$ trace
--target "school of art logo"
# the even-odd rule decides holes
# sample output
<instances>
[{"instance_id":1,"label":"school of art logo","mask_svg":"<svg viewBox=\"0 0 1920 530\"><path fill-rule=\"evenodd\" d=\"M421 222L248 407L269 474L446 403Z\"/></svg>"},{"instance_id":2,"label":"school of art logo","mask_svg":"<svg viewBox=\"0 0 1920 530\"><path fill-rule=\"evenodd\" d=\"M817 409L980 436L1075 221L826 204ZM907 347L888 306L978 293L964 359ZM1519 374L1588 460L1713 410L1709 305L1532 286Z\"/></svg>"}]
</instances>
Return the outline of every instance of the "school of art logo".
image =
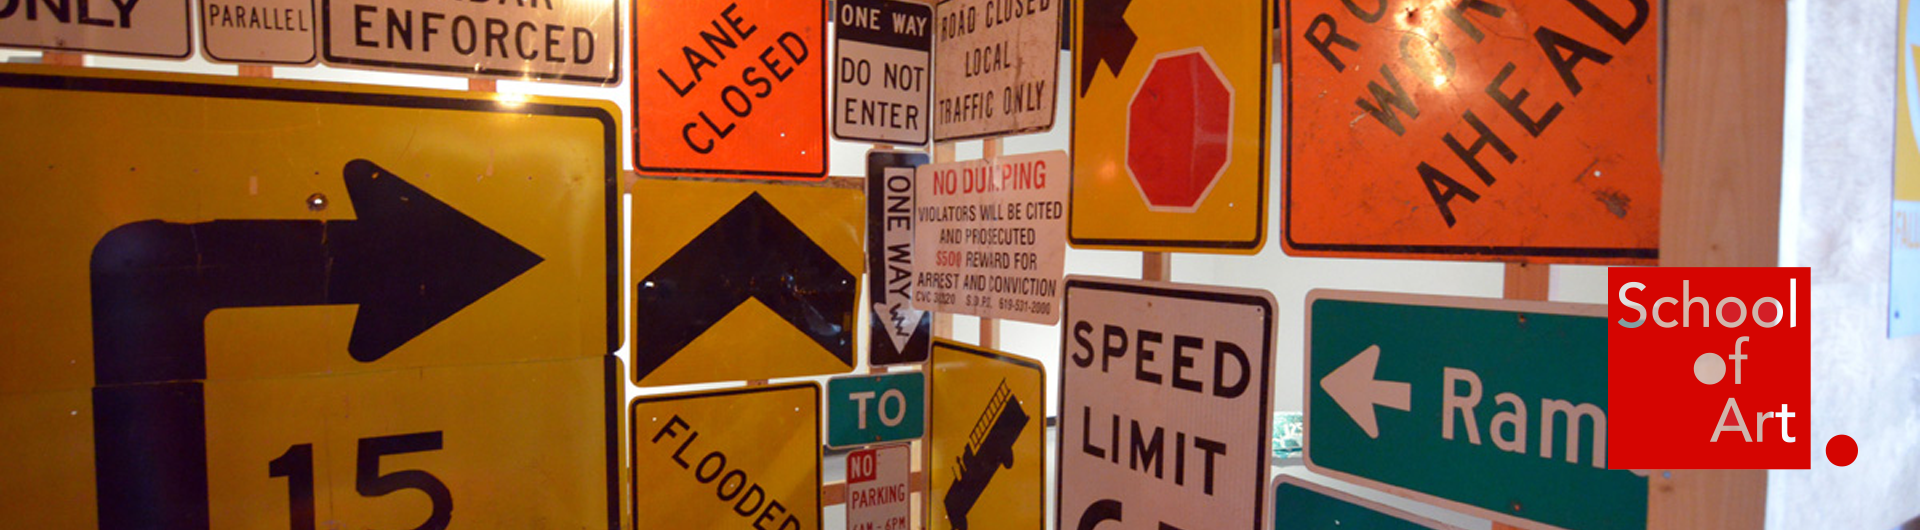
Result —
<instances>
[{"instance_id":1,"label":"school of art logo","mask_svg":"<svg viewBox=\"0 0 1920 530\"><path fill-rule=\"evenodd\" d=\"M1606 437L1609 469L1809 469L1814 442L1811 438L1811 338L1810 273L1808 268L1616 268L1609 269L1608 350L1609 424Z\"/></svg>"}]
</instances>

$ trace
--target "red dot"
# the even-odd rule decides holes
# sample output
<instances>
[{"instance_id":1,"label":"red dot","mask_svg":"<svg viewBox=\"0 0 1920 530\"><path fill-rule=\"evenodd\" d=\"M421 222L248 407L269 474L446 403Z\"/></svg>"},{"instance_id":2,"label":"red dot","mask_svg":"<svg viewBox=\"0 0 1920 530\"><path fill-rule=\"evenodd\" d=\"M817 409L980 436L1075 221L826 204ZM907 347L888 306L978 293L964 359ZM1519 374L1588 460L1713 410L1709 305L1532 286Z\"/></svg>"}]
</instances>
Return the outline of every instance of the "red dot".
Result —
<instances>
[{"instance_id":1,"label":"red dot","mask_svg":"<svg viewBox=\"0 0 1920 530\"><path fill-rule=\"evenodd\" d=\"M1761 321L1772 322L1777 322L1779 318L1779 306L1775 304L1757 304L1756 307L1757 318Z\"/></svg>"},{"instance_id":2,"label":"red dot","mask_svg":"<svg viewBox=\"0 0 1920 530\"><path fill-rule=\"evenodd\" d=\"M1854 439L1847 435L1842 434L1831 437L1826 447L1826 455L1829 461L1837 466L1844 467L1854 462L1858 453L1858 447Z\"/></svg>"}]
</instances>

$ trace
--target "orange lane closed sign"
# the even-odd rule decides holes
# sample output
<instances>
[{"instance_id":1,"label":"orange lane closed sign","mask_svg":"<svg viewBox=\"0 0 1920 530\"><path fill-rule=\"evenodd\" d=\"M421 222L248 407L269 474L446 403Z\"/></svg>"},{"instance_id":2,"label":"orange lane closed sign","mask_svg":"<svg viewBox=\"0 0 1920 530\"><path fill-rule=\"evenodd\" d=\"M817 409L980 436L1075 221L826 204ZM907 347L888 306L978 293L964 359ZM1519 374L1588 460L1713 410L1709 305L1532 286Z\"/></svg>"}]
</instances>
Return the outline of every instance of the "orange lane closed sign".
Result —
<instances>
[{"instance_id":1,"label":"orange lane closed sign","mask_svg":"<svg viewBox=\"0 0 1920 530\"><path fill-rule=\"evenodd\" d=\"M642 172L744 176L759 178L818 180L826 174L826 66L831 56L825 44L826 7L823 0L638 0L634 6L633 85L635 164Z\"/></svg>"},{"instance_id":2,"label":"orange lane closed sign","mask_svg":"<svg viewBox=\"0 0 1920 530\"><path fill-rule=\"evenodd\" d=\"M1379 0L1290 0L1287 7L1286 184L1283 198L1285 249L1292 255L1592 263L1649 262L1657 257L1660 192L1658 153L1660 25L1657 6L1646 0L1568 0L1563 2Z\"/></svg>"}]
</instances>

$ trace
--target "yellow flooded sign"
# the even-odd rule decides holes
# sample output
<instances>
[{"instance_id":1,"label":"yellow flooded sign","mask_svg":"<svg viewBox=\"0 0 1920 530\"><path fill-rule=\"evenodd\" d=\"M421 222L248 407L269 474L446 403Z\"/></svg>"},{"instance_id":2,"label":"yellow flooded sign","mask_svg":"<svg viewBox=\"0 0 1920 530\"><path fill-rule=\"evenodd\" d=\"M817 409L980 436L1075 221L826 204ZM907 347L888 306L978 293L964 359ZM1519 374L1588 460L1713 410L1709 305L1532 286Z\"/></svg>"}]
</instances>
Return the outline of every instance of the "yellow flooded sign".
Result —
<instances>
[{"instance_id":1,"label":"yellow flooded sign","mask_svg":"<svg viewBox=\"0 0 1920 530\"><path fill-rule=\"evenodd\" d=\"M1014 530L1039 530L1045 525L1045 419L1047 414L1044 367L1036 360L938 339L932 349L929 377L929 459L931 506L928 528L939 530L997 529Z\"/></svg>"},{"instance_id":2,"label":"yellow flooded sign","mask_svg":"<svg viewBox=\"0 0 1920 530\"><path fill-rule=\"evenodd\" d=\"M854 337L859 278L864 271L865 202L862 190L815 185L757 184L642 178L632 184L633 204L634 382L641 387L820 375L849 372L855 367Z\"/></svg>"},{"instance_id":3,"label":"yellow flooded sign","mask_svg":"<svg viewBox=\"0 0 1920 530\"><path fill-rule=\"evenodd\" d=\"M606 103L535 98L511 102L458 93L10 65L0 71L0 160L8 169L0 227L10 265L0 271L0 315L12 324L0 384L0 457L22 465L0 484L0 496L33 508L24 526L54 528L312 528L316 521L375 528L556 525L603 528L617 523L618 378L611 378L615 289L608 260L618 246L613 204L618 124Z\"/></svg>"},{"instance_id":4,"label":"yellow flooded sign","mask_svg":"<svg viewBox=\"0 0 1920 530\"><path fill-rule=\"evenodd\" d=\"M753 528L763 530L821 530L820 389L814 382L783 385L743 387L709 392L640 397L631 404L634 525L635 529Z\"/></svg>"}]
</instances>

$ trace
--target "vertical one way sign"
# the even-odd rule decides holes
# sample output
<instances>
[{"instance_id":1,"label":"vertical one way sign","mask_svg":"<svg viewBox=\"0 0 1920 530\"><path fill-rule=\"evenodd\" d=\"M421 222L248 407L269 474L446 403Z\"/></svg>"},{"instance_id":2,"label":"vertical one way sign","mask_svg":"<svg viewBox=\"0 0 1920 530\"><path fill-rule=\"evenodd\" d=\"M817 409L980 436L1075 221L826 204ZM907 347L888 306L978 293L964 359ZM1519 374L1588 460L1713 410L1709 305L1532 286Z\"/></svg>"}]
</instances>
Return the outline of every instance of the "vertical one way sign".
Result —
<instances>
[{"instance_id":1,"label":"vertical one way sign","mask_svg":"<svg viewBox=\"0 0 1920 530\"><path fill-rule=\"evenodd\" d=\"M1314 472L1453 510L1528 529L1639 530L1647 526L1648 480L1625 470L1607 470L1607 341L1604 306L1489 299L1315 290L1308 294L1306 377L1306 462Z\"/></svg>"},{"instance_id":2,"label":"vertical one way sign","mask_svg":"<svg viewBox=\"0 0 1920 530\"><path fill-rule=\"evenodd\" d=\"M895 0L837 0L836 5L836 92L833 110L834 135L844 140L923 146L929 141L930 121L931 44L932 8L924 4Z\"/></svg>"},{"instance_id":3,"label":"vertical one way sign","mask_svg":"<svg viewBox=\"0 0 1920 530\"><path fill-rule=\"evenodd\" d=\"M868 283L873 315L869 320L870 335L869 364L875 366L918 363L926 361L932 337L932 314L913 307L916 168L929 162L927 154L875 150L868 154L867 193Z\"/></svg>"}]
</instances>

